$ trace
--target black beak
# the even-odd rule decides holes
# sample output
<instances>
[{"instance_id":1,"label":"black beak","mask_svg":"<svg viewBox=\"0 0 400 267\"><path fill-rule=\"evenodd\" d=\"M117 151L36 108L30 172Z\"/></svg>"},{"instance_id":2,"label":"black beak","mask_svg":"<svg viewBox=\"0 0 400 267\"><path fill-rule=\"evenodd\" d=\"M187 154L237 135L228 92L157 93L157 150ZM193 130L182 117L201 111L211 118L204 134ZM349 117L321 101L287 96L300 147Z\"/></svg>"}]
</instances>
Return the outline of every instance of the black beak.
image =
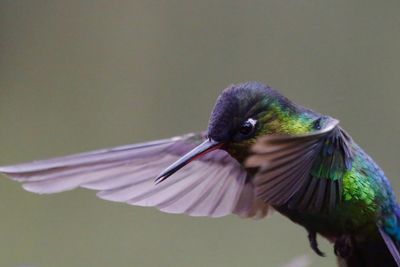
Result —
<instances>
[{"instance_id":1,"label":"black beak","mask_svg":"<svg viewBox=\"0 0 400 267\"><path fill-rule=\"evenodd\" d=\"M223 143L218 142L211 139L208 139L190 151L175 162L168 167L161 173L159 174L155 180L156 184L160 183L169 177L183 167L192 161L203 156L208 153L215 150L220 148L223 144Z\"/></svg>"}]
</instances>

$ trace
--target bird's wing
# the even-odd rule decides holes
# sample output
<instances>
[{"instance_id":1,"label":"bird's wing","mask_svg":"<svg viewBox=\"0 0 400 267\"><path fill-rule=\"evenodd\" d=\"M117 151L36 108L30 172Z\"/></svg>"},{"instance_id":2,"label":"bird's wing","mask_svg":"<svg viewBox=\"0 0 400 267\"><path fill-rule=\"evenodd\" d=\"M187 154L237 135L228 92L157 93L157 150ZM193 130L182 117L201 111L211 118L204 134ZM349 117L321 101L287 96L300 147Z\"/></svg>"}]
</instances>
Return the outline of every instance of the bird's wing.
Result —
<instances>
[{"instance_id":1,"label":"bird's wing","mask_svg":"<svg viewBox=\"0 0 400 267\"><path fill-rule=\"evenodd\" d=\"M47 194L65 191L80 187L99 191L97 195L103 199L142 206L153 206L163 211L171 213L184 213L195 216L207 216L218 217L233 213L248 217L256 215L255 210L257 205L254 195L254 191L251 184L246 182L246 171L232 158L224 151L218 150L192 162L167 180L160 184L155 184L154 179L161 171L205 139L204 134L190 134L174 138L101 150L46 160L10 166L0 167L0 171L15 180L23 183L23 187L29 191L41 194Z\"/></svg>"},{"instance_id":2,"label":"bird's wing","mask_svg":"<svg viewBox=\"0 0 400 267\"><path fill-rule=\"evenodd\" d=\"M339 127L337 120L329 118L322 129L309 134L293 136L279 135L271 135L260 138L252 148L252 154L245 163L248 168L258 168L258 172L254 178L255 190L258 197L267 203L278 206L287 204L292 208L303 210L317 211L328 210L334 207L341 201L342 191L342 178L346 170L351 169L353 154L351 137Z\"/></svg>"}]
</instances>

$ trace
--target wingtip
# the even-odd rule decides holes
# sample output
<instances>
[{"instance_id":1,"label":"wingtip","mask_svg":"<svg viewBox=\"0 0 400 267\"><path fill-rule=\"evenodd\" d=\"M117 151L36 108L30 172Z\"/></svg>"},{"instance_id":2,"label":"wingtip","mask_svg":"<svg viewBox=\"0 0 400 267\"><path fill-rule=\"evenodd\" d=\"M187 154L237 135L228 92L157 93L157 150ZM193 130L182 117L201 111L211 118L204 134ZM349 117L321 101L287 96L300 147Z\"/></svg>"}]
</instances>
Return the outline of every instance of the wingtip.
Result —
<instances>
[{"instance_id":1,"label":"wingtip","mask_svg":"<svg viewBox=\"0 0 400 267\"><path fill-rule=\"evenodd\" d=\"M9 174L15 172L16 172L16 170L14 166L0 166L0 173L5 174Z\"/></svg>"},{"instance_id":2,"label":"wingtip","mask_svg":"<svg viewBox=\"0 0 400 267\"><path fill-rule=\"evenodd\" d=\"M37 194L42 194L44 193L40 190L36 188L29 183L24 183L26 184L22 184L22 188L26 191Z\"/></svg>"},{"instance_id":3,"label":"wingtip","mask_svg":"<svg viewBox=\"0 0 400 267\"><path fill-rule=\"evenodd\" d=\"M9 165L5 166L0 166L0 173L7 174L15 174L27 172L31 171L32 170L25 168L28 166L33 164L29 163L31 164L22 163L24 164Z\"/></svg>"}]
</instances>

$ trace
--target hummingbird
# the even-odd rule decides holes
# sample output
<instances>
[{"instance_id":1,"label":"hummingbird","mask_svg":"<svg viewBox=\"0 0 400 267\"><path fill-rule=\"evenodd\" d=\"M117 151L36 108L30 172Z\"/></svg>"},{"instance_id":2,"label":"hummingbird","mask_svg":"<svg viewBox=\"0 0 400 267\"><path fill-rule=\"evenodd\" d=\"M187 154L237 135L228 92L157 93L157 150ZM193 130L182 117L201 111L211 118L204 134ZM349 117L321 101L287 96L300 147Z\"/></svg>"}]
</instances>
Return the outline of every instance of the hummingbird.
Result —
<instances>
[{"instance_id":1,"label":"hummingbird","mask_svg":"<svg viewBox=\"0 0 400 267\"><path fill-rule=\"evenodd\" d=\"M274 209L295 223L305 228L311 249L320 256L325 255L318 247L317 234L332 242L339 266L400 266L400 209L391 185L381 169L339 124L338 120L298 105L270 87L258 82L247 82L230 86L222 91L216 102L210 117L207 130L199 133L192 133L166 139L105 149L68 156L1 167L0 172L21 183L27 191L42 194L58 193L80 187L95 190L100 198L134 205L155 207L164 212L202 216L219 217L232 214L245 218L264 218Z\"/></svg>"}]
</instances>

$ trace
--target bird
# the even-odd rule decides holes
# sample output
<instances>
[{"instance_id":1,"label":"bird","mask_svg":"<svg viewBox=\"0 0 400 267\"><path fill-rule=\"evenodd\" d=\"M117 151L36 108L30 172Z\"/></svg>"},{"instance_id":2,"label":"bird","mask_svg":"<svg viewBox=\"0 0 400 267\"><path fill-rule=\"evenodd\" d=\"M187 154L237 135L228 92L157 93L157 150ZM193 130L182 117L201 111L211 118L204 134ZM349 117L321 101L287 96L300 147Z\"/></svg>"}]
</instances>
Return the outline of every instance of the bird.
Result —
<instances>
[{"instance_id":1,"label":"bird","mask_svg":"<svg viewBox=\"0 0 400 267\"><path fill-rule=\"evenodd\" d=\"M264 218L274 210L305 229L311 249L321 257L325 254L318 248L317 235L322 236L332 243L339 266L400 266L400 209L393 190L383 171L340 125L337 119L314 111L293 102L271 87L258 82L247 82L228 86L219 96L211 113L207 129L198 133L191 133L165 139L104 149L56 158L0 167L0 172L21 183L25 190L40 194L50 194L71 190L79 187L97 191L97 196L104 199L133 205L155 207L164 212L201 216L218 217L235 214L243 218Z\"/></svg>"}]
</instances>

